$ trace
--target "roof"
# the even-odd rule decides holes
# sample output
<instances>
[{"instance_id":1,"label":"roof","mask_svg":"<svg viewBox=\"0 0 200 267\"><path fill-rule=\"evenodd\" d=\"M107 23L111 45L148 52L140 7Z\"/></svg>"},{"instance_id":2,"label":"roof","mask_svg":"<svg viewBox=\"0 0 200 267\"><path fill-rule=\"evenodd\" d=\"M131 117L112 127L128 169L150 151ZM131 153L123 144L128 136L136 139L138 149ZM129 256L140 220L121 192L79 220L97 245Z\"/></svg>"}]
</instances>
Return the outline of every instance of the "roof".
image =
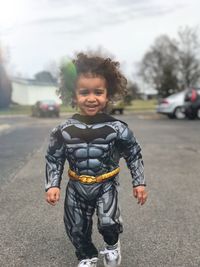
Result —
<instances>
[{"instance_id":1,"label":"roof","mask_svg":"<svg viewBox=\"0 0 200 267\"><path fill-rule=\"evenodd\" d=\"M56 87L58 86L57 82L44 82L38 81L34 79L28 79L17 77L12 77L11 80L13 82L21 84L30 85L45 86L56 86Z\"/></svg>"}]
</instances>

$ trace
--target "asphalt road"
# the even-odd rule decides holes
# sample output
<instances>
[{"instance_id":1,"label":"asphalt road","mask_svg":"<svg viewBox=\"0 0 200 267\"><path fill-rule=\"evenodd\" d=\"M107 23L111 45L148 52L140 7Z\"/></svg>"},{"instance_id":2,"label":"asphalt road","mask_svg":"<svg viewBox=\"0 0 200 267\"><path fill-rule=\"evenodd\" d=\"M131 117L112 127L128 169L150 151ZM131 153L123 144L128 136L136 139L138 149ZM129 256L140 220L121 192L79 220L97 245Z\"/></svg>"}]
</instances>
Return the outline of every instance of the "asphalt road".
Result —
<instances>
[{"instance_id":1,"label":"asphalt road","mask_svg":"<svg viewBox=\"0 0 200 267\"><path fill-rule=\"evenodd\" d=\"M148 184L149 198L145 206L138 206L132 195L131 180L129 173L124 161L121 162L121 172L120 179L121 183L120 200L124 225L124 232L121 236L122 252L122 267L200 267L200 230L199 226L200 216L200 199L199 195L200 181L200 144L199 140L200 126L200 121L172 120L152 114L146 115L120 115L120 119L126 121L134 131L143 149L143 154L145 165L145 172ZM73 248L65 234L63 222L63 205L65 189L67 178L63 176L62 189L62 195L60 203L54 208L44 202L44 156L50 130L63 119L34 119L26 117L0 117L0 124L0 241L0 266L9 266L30 267L34 266L49 267L57 266L64 267L77 266ZM103 242L101 237L98 233L94 224L93 238L99 249L103 248ZM102 267L102 258L97 266Z\"/></svg>"}]
</instances>

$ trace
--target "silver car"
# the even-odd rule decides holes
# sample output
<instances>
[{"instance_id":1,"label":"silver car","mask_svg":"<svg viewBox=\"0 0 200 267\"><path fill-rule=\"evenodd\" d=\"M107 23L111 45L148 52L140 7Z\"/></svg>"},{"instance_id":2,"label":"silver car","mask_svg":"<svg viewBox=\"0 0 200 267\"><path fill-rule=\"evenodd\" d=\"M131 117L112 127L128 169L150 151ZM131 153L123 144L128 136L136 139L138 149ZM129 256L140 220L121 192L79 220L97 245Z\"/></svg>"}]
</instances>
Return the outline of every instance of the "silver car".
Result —
<instances>
[{"instance_id":1,"label":"silver car","mask_svg":"<svg viewBox=\"0 0 200 267\"><path fill-rule=\"evenodd\" d=\"M174 118L181 119L185 118L184 107L184 103L185 91L180 91L182 92L176 93L174 94L161 100L160 104L157 107L157 113L164 114L168 116L170 118Z\"/></svg>"}]
</instances>

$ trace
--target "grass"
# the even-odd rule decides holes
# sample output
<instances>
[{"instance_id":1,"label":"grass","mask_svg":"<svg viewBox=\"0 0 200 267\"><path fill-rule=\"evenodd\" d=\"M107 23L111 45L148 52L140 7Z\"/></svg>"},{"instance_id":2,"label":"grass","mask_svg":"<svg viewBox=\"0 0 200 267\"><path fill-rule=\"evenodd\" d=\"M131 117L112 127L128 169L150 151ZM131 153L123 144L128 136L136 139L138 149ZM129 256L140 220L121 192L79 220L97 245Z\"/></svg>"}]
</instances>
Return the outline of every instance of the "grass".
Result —
<instances>
[{"instance_id":1,"label":"grass","mask_svg":"<svg viewBox=\"0 0 200 267\"><path fill-rule=\"evenodd\" d=\"M150 111L155 110L157 102L156 100L133 100L131 104L132 105L127 105L125 106L125 110L130 111L143 111L147 112ZM4 109L0 109L0 115L14 115L19 114L30 115L31 113L31 106L17 105L12 105L8 108ZM70 106L67 106L61 105L60 109L62 114L67 112L75 113L73 112L77 111Z\"/></svg>"},{"instance_id":2,"label":"grass","mask_svg":"<svg viewBox=\"0 0 200 267\"><path fill-rule=\"evenodd\" d=\"M11 105L9 106L11 107L7 108L0 109L0 115L12 115L25 114L30 115L31 113L31 106L17 105Z\"/></svg>"},{"instance_id":3,"label":"grass","mask_svg":"<svg viewBox=\"0 0 200 267\"><path fill-rule=\"evenodd\" d=\"M157 104L157 100L155 99L151 99L153 100L133 100L130 106L129 105L125 107L126 110L131 111L142 111L155 110Z\"/></svg>"},{"instance_id":4,"label":"grass","mask_svg":"<svg viewBox=\"0 0 200 267\"><path fill-rule=\"evenodd\" d=\"M73 113L77 110L75 109L70 106L61 105L60 109L61 113L64 112L62 113L68 112L66 113L71 112Z\"/></svg>"}]
</instances>

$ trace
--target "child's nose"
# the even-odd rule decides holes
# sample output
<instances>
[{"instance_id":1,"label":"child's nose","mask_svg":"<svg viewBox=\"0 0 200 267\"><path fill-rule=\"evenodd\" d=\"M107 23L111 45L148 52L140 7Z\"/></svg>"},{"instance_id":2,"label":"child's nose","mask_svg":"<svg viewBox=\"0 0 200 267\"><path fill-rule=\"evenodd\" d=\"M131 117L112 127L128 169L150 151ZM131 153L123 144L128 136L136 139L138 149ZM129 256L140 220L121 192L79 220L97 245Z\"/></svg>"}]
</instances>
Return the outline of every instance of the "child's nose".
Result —
<instances>
[{"instance_id":1,"label":"child's nose","mask_svg":"<svg viewBox=\"0 0 200 267\"><path fill-rule=\"evenodd\" d=\"M92 102L96 100L95 95L93 94L89 94L88 97L88 101Z\"/></svg>"}]
</instances>

